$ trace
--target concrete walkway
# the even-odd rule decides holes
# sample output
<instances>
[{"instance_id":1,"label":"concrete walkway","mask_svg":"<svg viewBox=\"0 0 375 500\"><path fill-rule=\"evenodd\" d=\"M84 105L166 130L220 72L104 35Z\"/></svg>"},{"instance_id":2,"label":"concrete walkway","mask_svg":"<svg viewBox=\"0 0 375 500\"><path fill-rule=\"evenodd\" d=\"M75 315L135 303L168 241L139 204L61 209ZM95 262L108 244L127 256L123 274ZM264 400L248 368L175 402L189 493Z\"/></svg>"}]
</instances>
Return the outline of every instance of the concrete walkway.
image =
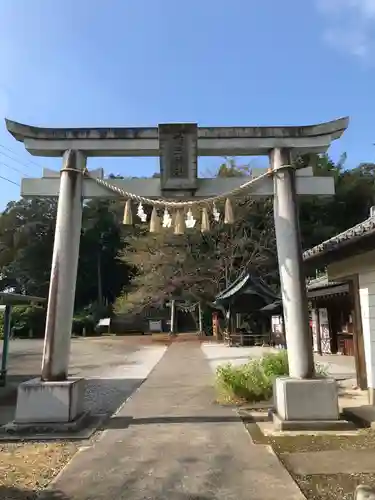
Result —
<instances>
[{"instance_id":1,"label":"concrete walkway","mask_svg":"<svg viewBox=\"0 0 375 500\"><path fill-rule=\"evenodd\" d=\"M253 445L242 423L232 409L220 407L214 403L214 391L212 385L212 371L198 343L171 344L162 359L142 386L115 416L110 419L108 427L101 439L92 446L79 453L41 498L62 498L72 500L103 500L116 499L139 500L144 499L167 500L272 500L286 498L290 500L303 500L303 495L274 455L267 446Z\"/></svg>"}]
</instances>

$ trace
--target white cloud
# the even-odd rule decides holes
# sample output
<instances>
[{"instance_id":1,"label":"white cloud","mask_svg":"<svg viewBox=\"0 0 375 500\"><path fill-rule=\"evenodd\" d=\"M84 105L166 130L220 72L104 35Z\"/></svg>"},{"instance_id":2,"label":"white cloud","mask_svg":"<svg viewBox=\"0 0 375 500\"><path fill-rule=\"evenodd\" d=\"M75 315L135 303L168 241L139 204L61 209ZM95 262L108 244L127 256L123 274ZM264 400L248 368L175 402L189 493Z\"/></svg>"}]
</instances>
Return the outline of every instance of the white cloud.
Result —
<instances>
[{"instance_id":1,"label":"white cloud","mask_svg":"<svg viewBox=\"0 0 375 500\"><path fill-rule=\"evenodd\" d=\"M364 59L368 60L371 55L375 52L375 0L316 0L318 10L325 19L324 40L333 47L358 58Z\"/></svg>"}]
</instances>

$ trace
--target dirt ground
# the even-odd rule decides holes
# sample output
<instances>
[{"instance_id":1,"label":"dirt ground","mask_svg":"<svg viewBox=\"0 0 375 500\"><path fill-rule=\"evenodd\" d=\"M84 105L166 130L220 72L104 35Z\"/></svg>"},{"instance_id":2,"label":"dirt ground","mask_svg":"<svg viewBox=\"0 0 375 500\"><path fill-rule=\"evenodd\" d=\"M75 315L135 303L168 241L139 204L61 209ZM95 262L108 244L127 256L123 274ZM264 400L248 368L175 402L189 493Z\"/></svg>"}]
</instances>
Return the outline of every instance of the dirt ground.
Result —
<instances>
[{"instance_id":1,"label":"dirt ground","mask_svg":"<svg viewBox=\"0 0 375 500\"><path fill-rule=\"evenodd\" d=\"M47 443L28 443L0 444L0 496L1 500L10 499L15 500L26 498L28 493L30 499L34 498L37 492L45 488L53 478L72 457L77 452L77 444L72 443L52 442Z\"/></svg>"}]
</instances>

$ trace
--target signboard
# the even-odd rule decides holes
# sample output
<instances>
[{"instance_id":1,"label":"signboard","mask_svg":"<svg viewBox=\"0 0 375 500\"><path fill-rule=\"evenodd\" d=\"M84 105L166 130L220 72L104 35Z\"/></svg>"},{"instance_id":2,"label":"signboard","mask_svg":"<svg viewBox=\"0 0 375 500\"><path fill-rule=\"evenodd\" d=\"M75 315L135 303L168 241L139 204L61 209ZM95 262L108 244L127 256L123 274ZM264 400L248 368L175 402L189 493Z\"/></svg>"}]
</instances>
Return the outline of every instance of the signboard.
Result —
<instances>
[{"instance_id":1,"label":"signboard","mask_svg":"<svg viewBox=\"0 0 375 500\"><path fill-rule=\"evenodd\" d=\"M327 309L322 308L318 310L319 318L318 317L315 310L312 311L312 327L313 343L313 347L315 352L319 352L320 348L323 354L331 354L331 343L329 326L328 313ZM318 323L318 318L319 319L320 330L319 333L317 327ZM320 346L318 345L320 341Z\"/></svg>"},{"instance_id":2,"label":"signboard","mask_svg":"<svg viewBox=\"0 0 375 500\"><path fill-rule=\"evenodd\" d=\"M319 309L320 331L322 351L323 354L330 354L331 352L331 348L330 333L329 326L328 313L327 309Z\"/></svg>"},{"instance_id":3,"label":"signboard","mask_svg":"<svg viewBox=\"0 0 375 500\"><path fill-rule=\"evenodd\" d=\"M197 187L197 131L198 129L196 124L162 124L158 126L161 181L161 190L186 191L194 192Z\"/></svg>"},{"instance_id":4,"label":"signboard","mask_svg":"<svg viewBox=\"0 0 375 500\"><path fill-rule=\"evenodd\" d=\"M149 328L150 332L161 332L162 330L162 321L160 320L149 320Z\"/></svg>"},{"instance_id":5,"label":"signboard","mask_svg":"<svg viewBox=\"0 0 375 500\"><path fill-rule=\"evenodd\" d=\"M286 345L284 332L284 326L283 317L279 315L275 315L271 316L271 323L272 339L273 343L277 346L284 346Z\"/></svg>"},{"instance_id":6,"label":"signboard","mask_svg":"<svg viewBox=\"0 0 375 500\"><path fill-rule=\"evenodd\" d=\"M319 352L319 341L317 329L317 323L316 312L314 309L311 313L311 317L310 326L312 331L313 341L313 348L314 352Z\"/></svg>"},{"instance_id":7,"label":"signboard","mask_svg":"<svg viewBox=\"0 0 375 500\"><path fill-rule=\"evenodd\" d=\"M110 326L110 318L103 318L99 320L98 325L99 326Z\"/></svg>"}]
</instances>

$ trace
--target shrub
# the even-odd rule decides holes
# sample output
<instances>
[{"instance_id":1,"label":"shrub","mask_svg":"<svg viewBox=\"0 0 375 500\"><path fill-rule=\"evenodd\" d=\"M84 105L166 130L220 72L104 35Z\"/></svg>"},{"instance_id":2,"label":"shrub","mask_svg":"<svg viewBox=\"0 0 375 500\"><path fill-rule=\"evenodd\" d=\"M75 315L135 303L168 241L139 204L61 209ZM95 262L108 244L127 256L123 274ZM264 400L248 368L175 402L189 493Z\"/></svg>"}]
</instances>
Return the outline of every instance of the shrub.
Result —
<instances>
[{"instance_id":1,"label":"shrub","mask_svg":"<svg viewBox=\"0 0 375 500\"><path fill-rule=\"evenodd\" d=\"M328 376L328 365L324 365L320 363L315 363L315 369L316 377L319 378L324 378Z\"/></svg>"},{"instance_id":2,"label":"shrub","mask_svg":"<svg viewBox=\"0 0 375 500\"><path fill-rule=\"evenodd\" d=\"M253 360L246 364L239 366L234 366L230 363L218 367L216 372L217 378L217 386L221 399L228 401L238 400L243 401L259 401L269 399L272 395L272 380L264 371L261 360Z\"/></svg>"},{"instance_id":3,"label":"shrub","mask_svg":"<svg viewBox=\"0 0 375 500\"><path fill-rule=\"evenodd\" d=\"M89 335L93 334L95 331L95 324L94 320L92 316L88 314L84 314L82 315L78 315L74 316L72 324L72 333L78 335L82 335L83 333L83 329L85 329L86 334Z\"/></svg>"},{"instance_id":4,"label":"shrub","mask_svg":"<svg viewBox=\"0 0 375 500\"><path fill-rule=\"evenodd\" d=\"M281 376L287 376L289 372L288 358L286 349L274 354L267 354L259 359L254 359L243 365L235 366L230 363L219 366L216 371L216 384L219 395L219 399L225 402L245 402L268 401L272 396L274 379ZM318 377L323 377L327 376L327 369L324 365L317 364L315 369Z\"/></svg>"},{"instance_id":5,"label":"shrub","mask_svg":"<svg viewBox=\"0 0 375 500\"><path fill-rule=\"evenodd\" d=\"M287 375L289 372L289 366L288 361L287 350L284 349L275 354L270 353L263 356L260 361L262 367L265 374L268 378L274 378Z\"/></svg>"},{"instance_id":6,"label":"shrub","mask_svg":"<svg viewBox=\"0 0 375 500\"><path fill-rule=\"evenodd\" d=\"M96 326L100 318L111 317L112 313L112 309L111 305L104 305L100 306L95 302L75 313L72 324L72 333L78 335L82 335L84 328L87 335L99 334L98 333Z\"/></svg>"},{"instance_id":7,"label":"shrub","mask_svg":"<svg viewBox=\"0 0 375 500\"><path fill-rule=\"evenodd\" d=\"M16 306L12 307L11 318L11 324L13 333L18 337L28 337L31 330L33 332L33 336L41 338L44 336L46 313L45 307L36 305L29 305L25 306Z\"/></svg>"}]
</instances>

